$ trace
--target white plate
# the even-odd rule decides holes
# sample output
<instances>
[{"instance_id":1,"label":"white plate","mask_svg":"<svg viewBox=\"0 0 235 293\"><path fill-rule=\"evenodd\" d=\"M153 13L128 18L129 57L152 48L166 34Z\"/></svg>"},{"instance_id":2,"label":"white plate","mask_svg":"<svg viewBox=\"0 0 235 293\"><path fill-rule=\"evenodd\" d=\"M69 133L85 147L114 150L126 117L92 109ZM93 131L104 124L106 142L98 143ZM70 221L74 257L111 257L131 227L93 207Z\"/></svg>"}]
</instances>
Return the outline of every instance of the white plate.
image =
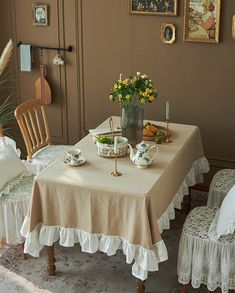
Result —
<instances>
[{"instance_id":1,"label":"white plate","mask_svg":"<svg viewBox=\"0 0 235 293\"><path fill-rule=\"evenodd\" d=\"M62 161L67 165L72 166L79 166L85 163L85 158L82 157L81 156L77 162L71 162L69 158L66 158Z\"/></svg>"}]
</instances>

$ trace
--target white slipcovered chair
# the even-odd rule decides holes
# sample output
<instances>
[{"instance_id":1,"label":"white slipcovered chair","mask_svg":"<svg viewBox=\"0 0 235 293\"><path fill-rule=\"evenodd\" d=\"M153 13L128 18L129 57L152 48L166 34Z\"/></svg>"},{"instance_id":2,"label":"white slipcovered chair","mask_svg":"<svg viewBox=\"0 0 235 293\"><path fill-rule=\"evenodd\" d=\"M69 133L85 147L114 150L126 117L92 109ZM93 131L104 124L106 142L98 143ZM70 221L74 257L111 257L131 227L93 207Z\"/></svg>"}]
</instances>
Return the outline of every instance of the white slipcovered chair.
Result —
<instances>
[{"instance_id":1,"label":"white slipcovered chair","mask_svg":"<svg viewBox=\"0 0 235 293\"><path fill-rule=\"evenodd\" d=\"M29 100L21 104L16 108L15 112L15 116L21 131L23 137L27 152L28 161L34 166L37 173L46 167L56 159L62 154L72 147L68 145L52 145L51 140L46 111L45 107L40 100L36 99L32 99L34 100Z\"/></svg>"},{"instance_id":2,"label":"white slipcovered chair","mask_svg":"<svg viewBox=\"0 0 235 293\"><path fill-rule=\"evenodd\" d=\"M24 240L20 233L20 230L27 213L30 199L34 176L31 170L25 166L24 161L21 161L18 156L20 152L16 147L15 143L12 139L5 137L0 137L0 174L1 172L0 181L0 244L6 243L14 245L19 244L23 244Z\"/></svg>"},{"instance_id":3,"label":"white slipcovered chair","mask_svg":"<svg viewBox=\"0 0 235 293\"><path fill-rule=\"evenodd\" d=\"M220 207L222 202L224 199L226 195L233 185L235 185L235 169L222 169L217 172L214 176L211 182L208 195L207 206L210 207Z\"/></svg>"},{"instance_id":4,"label":"white slipcovered chair","mask_svg":"<svg viewBox=\"0 0 235 293\"><path fill-rule=\"evenodd\" d=\"M197 207L192 210L187 217L182 232L179 247L177 272L179 282L183 284L182 292L186 292L187 284L191 283L194 288L199 288L201 284L206 285L209 291L214 291L217 287L221 288L222 293L227 293L231 290L235 290L235 210L235 187L234 185L226 196L220 208L213 208L205 206L201 207Z\"/></svg>"}]
</instances>

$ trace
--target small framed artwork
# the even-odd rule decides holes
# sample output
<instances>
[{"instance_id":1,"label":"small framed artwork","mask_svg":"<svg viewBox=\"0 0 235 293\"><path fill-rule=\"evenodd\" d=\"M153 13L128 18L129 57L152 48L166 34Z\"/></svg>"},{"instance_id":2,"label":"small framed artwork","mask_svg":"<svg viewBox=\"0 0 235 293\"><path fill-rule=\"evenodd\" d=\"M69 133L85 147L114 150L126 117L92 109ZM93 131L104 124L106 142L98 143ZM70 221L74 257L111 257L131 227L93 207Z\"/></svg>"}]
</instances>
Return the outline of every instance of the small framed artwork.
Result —
<instances>
[{"instance_id":1,"label":"small framed artwork","mask_svg":"<svg viewBox=\"0 0 235 293\"><path fill-rule=\"evenodd\" d=\"M47 26L48 24L48 5L44 4L34 4L32 5L33 15L33 25L36 26Z\"/></svg>"},{"instance_id":2,"label":"small framed artwork","mask_svg":"<svg viewBox=\"0 0 235 293\"><path fill-rule=\"evenodd\" d=\"M184 41L202 42L213 43L218 43L219 41L220 12L221 0L185 0L184 13L184 32L183 37Z\"/></svg>"},{"instance_id":3,"label":"small framed artwork","mask_svg":"<svg viewBox=\"0 0 235 293\"><path fill-rule=\"evenodd\" d=\"M234 41L235 39L235 15L233 15L232 20L232 37Z\"/></svg>"},{"instance_id":4,"label":"small framed artwork","mask_svg":"<svg viewBox=\"0 0 235 293\"><path fill-rule=\"evenodd\" d=\"M177 1L179 0L129 0L129 12L132 14L153 15L176 16L177 14Z\"/></svg>"},{"instance_id":5,"label":"small framed artwork","mask_svg":"<svg viewBox=\"0 0 235 293\"><path fill-rule=\"evenodd\" d=\"M165 23L161 25L161 38L163 42L163 43L168 44L173 44L175 41L175 33L176 29L174 25L170 23Z\"/></svg>"}]
</instances>

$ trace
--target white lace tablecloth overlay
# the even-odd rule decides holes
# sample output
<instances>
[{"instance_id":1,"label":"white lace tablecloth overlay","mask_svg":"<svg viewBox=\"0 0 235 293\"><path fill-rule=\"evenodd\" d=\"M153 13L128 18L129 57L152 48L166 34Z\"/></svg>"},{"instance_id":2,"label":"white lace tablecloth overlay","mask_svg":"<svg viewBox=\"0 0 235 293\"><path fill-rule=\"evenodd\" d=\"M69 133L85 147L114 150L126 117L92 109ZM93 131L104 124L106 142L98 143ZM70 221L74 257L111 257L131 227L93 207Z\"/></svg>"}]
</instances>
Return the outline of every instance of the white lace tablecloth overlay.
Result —
<instances>
[{"instance_id":1,"label":"white lace tablecloth overlay","mask_svg":"<svg viewBox=\"0 0 235 293\"><path fill-rule=\"evenodd\" d=\"M45 226L39 223L32 232L29 232L29 219L27 216L21 229L21 233L26 239L24 252L29 254L35 257L39 257L39 254L44 245L51 246L55 242L59 240L59 245L67 247L71 247L78 243L80 243L82 251L89 253L94 253L99 250L106 253L110 256L115 254L118 249L122 249L126 257L126 262L129 264L134 261L132 268L132 274L136 277L142 280L147 279L148 271L158 271L158 264L168 258L166 247L162 239L155 244L155 250L149 250L139 245L134 245L130 243L122 237L97 234L90 234L77 228L66 228L58 226ZM174 208L180 208L183 196L188 194L188 187L196 184L201 177L200 175L209 171L209 165L207 159L204 157L195 161L191 169L182 183L178 191L175 195L171 203L160 219L156 219L160 231L170 228L170 220L175 219L175 213Z\"/></svg>"}]
</instances>

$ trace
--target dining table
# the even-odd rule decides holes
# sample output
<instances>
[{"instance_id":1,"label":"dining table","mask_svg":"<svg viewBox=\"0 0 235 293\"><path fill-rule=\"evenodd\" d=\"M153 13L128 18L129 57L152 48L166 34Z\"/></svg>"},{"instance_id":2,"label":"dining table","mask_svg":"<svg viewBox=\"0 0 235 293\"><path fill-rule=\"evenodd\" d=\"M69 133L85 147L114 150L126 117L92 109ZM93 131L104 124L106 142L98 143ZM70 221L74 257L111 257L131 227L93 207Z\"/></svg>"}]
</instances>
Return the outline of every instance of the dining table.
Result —
<instances>
[{"instance_id":1,"label":"dining table","mask_svg":"<svg viewBox=\"0 0 235 293\"><path fill-rule=\"evenodd\" d=\"M144 283L148 276L148 272L159 271L159 263L168 260L167 248L161 236L162 230L170 228L170 220L175 219L175 208L180 208L184 195L189 194L189 187L202 181L202 174L209 171L209 165L204 153L199 126L170 123L171 142L158 144L158 155L151 165L146 168L137 168L128 155L117 159L117 167L122 176L111 176L115 166L115 159L102 157L97 154L97 147L90 133L73 146L73 149L79 149L86 162L79 166L70 166L64 162L65 156L61 156L35 177L32 192L31 201L28 214L21 229L21 233L25 238L24 252L36 257L40 257L40 252L45 245L47 249L48 261L47 266L49 274L55 274L54 243L58 241L60 246L71 247L79 243L82 251L89 253L94 253L99 250L110 256L115 254L118 249L122 250L128 264L132 264L132 275L137 278L136 292L144 292L145 288ZM109 125L107 118L97 129L108 129ZM113 116L114 126L118 127L120 121L118 116ZM148 120L150 122L165 128L166 123Z\"/></svg>"}]
</instances>

